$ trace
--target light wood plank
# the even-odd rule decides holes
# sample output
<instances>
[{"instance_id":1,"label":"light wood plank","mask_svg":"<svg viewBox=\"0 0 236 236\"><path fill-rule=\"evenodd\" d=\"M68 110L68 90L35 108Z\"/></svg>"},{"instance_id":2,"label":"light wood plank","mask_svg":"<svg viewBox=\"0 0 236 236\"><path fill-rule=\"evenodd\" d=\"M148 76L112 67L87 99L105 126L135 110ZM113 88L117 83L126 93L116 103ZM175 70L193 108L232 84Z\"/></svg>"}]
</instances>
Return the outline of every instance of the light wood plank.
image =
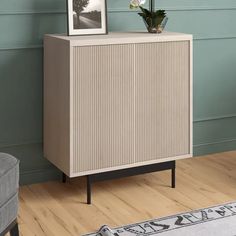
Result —
<instances>
[{"instance_id":1,"label":"light wood plank","mask_svg":"<svg viewBox=\"0 0 236 236\"><path fill-rule=\"evenodd\" d=\"M21 236L55 236L80 235L97 230L102 224L107 224L113 227L128 224L153 218L160 217L200 208L232 201L236 200L236 151L211 155L203 157L183 160L177 162L177 184L176 189L170 189L170 171L149 174L98 183L93 185L93 204L90 206L85 203L86 197L86 191L85 178L81 178L71 179L68 183L52 182L21 187L20 190L20 201L19 220Z\"/></svg>"}]
</instances>

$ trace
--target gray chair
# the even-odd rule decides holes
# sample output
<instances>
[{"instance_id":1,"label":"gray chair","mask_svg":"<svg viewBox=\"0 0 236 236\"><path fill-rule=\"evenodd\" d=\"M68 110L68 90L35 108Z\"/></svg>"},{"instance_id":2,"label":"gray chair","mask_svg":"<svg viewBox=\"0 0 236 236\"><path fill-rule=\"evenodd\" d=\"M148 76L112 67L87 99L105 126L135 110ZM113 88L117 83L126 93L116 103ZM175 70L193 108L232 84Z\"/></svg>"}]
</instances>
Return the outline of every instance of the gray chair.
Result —
<instances>
[{"instance_id":1,"label":"gray chair","mask_svg":"<svg viewBox=\"0 0 236 236\"><path fill-rule=\"evenodd\" d=\"M5 236L9 231L11 236L19 236L18 224L17 222L18 202L18 198L19 176L19 161L12 156L4 153L0 153L0 236Z\"/></svg>"}]
</instances>

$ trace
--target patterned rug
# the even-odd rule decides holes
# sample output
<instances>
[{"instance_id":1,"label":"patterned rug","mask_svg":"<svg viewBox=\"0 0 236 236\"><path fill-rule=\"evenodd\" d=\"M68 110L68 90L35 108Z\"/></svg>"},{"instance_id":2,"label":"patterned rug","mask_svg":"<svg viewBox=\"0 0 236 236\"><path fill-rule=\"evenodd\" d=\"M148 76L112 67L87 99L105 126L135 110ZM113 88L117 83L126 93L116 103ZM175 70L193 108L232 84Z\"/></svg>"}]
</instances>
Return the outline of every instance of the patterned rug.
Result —
<instances>
[{"instance_id":1,"label":"patterned rug","mask_svg":"<svg viewBox=\"0 0 236 236\"><path fill-rule=\"evenodd\" d=\"M112 229L105 225L96 233L88 234L86 235L89 236L152 236L156 235L161 236L236 236L236 202L212 207L189 212L179 214L163 218L156 219L134 224L129 225Z\"/></svg>"}]
</instances>

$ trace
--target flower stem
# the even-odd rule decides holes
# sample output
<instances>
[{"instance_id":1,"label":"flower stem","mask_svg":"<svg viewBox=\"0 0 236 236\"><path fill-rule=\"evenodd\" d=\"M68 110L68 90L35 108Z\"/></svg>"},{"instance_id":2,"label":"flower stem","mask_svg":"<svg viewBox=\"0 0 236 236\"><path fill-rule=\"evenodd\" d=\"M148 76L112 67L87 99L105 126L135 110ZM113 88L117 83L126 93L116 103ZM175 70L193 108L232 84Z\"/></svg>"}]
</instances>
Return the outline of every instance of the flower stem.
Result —
<instances>
[{"instance_id":1,"label":"flower stem","mask_svg":"<svg viewBox=\"0 0 236 236\"><path fill-rule=\"evenodd\" d=\"M155 10L155 0L149 0L149 7L151 12L154 12Z\"/></svg>"}]
</instances>

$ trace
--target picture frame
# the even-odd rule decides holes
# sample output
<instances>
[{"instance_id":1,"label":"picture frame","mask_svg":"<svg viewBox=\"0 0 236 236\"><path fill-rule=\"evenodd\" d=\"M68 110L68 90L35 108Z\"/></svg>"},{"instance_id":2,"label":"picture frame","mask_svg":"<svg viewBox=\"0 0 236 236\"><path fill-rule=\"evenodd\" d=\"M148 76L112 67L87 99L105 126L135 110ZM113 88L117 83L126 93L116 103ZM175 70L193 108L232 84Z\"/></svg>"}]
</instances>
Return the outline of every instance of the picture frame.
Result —
<instances>
[{"instance_id":1,"label":"picture frame","mask_svg":"<svg viewBox=\"0 0 236 236\"><path fill-rule=\"evenodd\" d=\"M108 33L107 26L107 1L105 0L67 0L67 6L68 28L68 36L79 35L91 35L106 34Z\"/></svg>"}]
</instances>

